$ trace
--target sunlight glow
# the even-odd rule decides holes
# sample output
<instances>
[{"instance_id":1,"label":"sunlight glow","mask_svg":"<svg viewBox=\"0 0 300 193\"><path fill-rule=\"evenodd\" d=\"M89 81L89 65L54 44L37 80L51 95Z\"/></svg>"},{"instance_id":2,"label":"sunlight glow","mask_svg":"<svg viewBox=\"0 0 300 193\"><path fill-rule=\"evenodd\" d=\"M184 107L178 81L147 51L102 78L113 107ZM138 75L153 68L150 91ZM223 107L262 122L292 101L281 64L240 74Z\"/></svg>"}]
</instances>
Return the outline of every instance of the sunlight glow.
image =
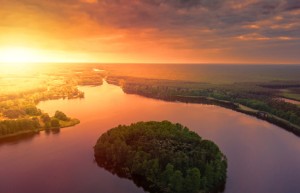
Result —
<instances>
[{"instance_id":1,"label":"sunlight glow","mask_svg":"<svg viewBox=\"0 0 300 193\"><path fill-rule=\"evenodd\" d=\"M0 49L0 62L15 63L22 63L37 62L42 60L44 58L40 55L39 55L38 51L32 49L21 47L10 47L8 48Z\"/></svg>"},{"instance_id":2,"label":"sunlight glow","mask_svg":"<svg viewBox=\"0 0 300 193\"><path fill-rule=\"evenodd\" d=\"M87 54L79 52L71 52L60 50L54 50L34 49L26 47L21 47L15 46L17 47L6 47L0 48L0 63L5 63L16 66L21 66L27 63L53 63L78 62L82 62L91 61L91 59Z\"/></svg>"}]
</instances>

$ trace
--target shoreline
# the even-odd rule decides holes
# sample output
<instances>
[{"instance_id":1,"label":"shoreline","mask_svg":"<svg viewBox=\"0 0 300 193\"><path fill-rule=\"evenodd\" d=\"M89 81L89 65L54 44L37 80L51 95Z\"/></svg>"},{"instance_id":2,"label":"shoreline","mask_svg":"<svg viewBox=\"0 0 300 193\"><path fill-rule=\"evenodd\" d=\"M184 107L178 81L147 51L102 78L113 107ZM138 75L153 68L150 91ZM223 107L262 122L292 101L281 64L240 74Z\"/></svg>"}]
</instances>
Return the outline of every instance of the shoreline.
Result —
<instances>
[{"instance_id":1,"label":"shoreline","mask_svg":"<svg viewBox=\"0 0 300 193\"><path fill-rule=\"evenodd\" d=\"M124 93L129 94L133 94L149 98L173 102L181 102L188 103L203 104L214 105L229 109L251 116L255 117L258 119L266 121L294 134L299 137L300 137L300 126L294 124L286 120L267 112L263 112L259 110L253 109L249 107L245 106L241 104L228 101L224 100L216 99L211 97L201 96L176 95L155 95L151 94L141 93L140 94L138 90L132 91L122 86L118 81L114 80L108 80L108 83L111 84L118 86L122 89Z\"/></svg>"},{"instance_id":2,"label":"shoreline","mask_svg":"<svg viewBox=\"0 0 300 193\"><path fill-rule=\"evenodd\" d=\"M70 127L72 127L80 123L80 120L78 119L72 119L68 122L70 123L64 123L66 124L56 128L52 127L54 128L41 128L34 130L30 130L24 131L8 134L9 135L0 136L0 140L3 139L4 139L17 136L19 135L28 134L33 133L31 134L42 132L40 131L45 131L50 130L48 131L59 129Z\"/></svg>"},{"instance_id":3,"label":"shoreline","mask_svg":"<svg viewBox=\"0 0 300 193\"><path fill-rule=\"evenodd\" d=\"M231 102L230 101L220 100L209 97L193 96L179 96L181 95L174 96L160 97L156 97L144 95L137 93L132 93L126 92L123 90L126 94L134 94L145 97L155 99L161 100L169 102L179 102L197 104L201 104L214 105L233 110L250 116L255 117L258 119L266 121L294 134L299 137L300 137L300 127L291 123L272 114L266 112L262 112L266 115L260 115L261 111L253 109L250 108L240 104Z\"/></svg>"},{"instance_id":4,"label":"shoreline","mask_svg":"<svg viewBox=\"0 0 300 193\"><path fill-rule=\"evenodd\" d=\"M266 121L279 127L300 137L300 127L289 122L272 114L265 112L264 117L259 114L261 111L242 105L238 103L234 103L229 101L216 99L211 97L197 96L185 96L181 95L167 96L156 96L138 93L130 92L127 91L119 85L115 83L109 83L107 84L112 84L121 87L124 93L129 94L133 94L144 97L159 100L170 102L177 102L197 104L201 104L214 105L225 108L233 110L256 118L262 120ZM0 136L0 140L1 139L12 137L19 135L30 133L36 133L47 130L46 128L39 128L41 129L33 130L23 131L6 135L4 136ZM74 121L73 123L62 125L58 128L51 128L48 130L70 127L74 126L80 123L80 120L76 119L72 119L70 122ZM105 80L101 83L108 80L103 79Z\"/></svg>"}]
</instances>

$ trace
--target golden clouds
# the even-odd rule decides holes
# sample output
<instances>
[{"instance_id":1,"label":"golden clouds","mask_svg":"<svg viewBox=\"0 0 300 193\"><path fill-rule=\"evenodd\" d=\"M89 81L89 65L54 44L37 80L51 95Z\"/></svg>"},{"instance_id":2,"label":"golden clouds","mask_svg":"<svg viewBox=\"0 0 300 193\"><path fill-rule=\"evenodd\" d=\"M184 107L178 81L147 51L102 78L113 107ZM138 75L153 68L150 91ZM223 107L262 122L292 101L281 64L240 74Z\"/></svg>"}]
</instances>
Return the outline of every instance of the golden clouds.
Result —
<instances>
[{"instance_id":1,"label":"golden clouds","mask_svg":"<svg viewBox=\"0 0 300 193\"><path fill-rule=\"evenodd\" d=\"M85 3L89 3L93 4L94 3L98 3L98 0L80 0L80 1Z\"/></svg>"},{"instance_id":2,"label":"golden clouds","mask_svg":"<svg viewBox=\"0 0 300 193\"><path fill-rule=\"evenodd\" d=\"M274 61L277 57L294 63L300 60L299 55L285 50L299 48L300 13L297 1L291 0L242 0L205 0L185 1L171 0L167 1L161 0L75 0L12 0L8 1L0 0L1 7L0 14L0 28L1 32L0 41L0 47L11 46L16 47L20 46L38 50L51 51L56 52L53 56L57 57L63 53L77 60L73 55L81 56L83 60L105 62L225 62L242 62L255 59L259 60L263 57L260 53L265 53L264 60ZM272 55L272 52L280 53L281 47L285 47L281 54ZM236 57L236 52L244 57Z\"/></svg>"}]
</instances>

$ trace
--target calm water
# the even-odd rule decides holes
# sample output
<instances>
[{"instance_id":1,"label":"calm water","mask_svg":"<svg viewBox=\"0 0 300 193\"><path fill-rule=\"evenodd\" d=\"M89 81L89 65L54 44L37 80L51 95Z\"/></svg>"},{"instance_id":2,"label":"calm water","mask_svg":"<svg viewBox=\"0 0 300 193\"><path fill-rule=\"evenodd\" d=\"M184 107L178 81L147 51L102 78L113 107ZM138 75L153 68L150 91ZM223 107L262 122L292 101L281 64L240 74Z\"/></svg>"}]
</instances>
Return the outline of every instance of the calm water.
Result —
<instances>
[{"instance_id":1,"label":"calm water","mask_svg":"<svg viewBox=\"0 0 300 193\"><path fill-rule=\"evenodd\" d=\"M177 80L202 82L217 83L249 82L260 82L279 81L277 80L286 81L300 81L300 65L247 65L217 64L145 64L111 64L107 65L99 65L99 68L104 69L108 71L110 75L115 75L136 77L145 78Z\"/></svg>"},{"instance_id":2,"label":"calm water","mask_svg":"<svg viewBox=\"0 0 300 193\"><path fill-rule=\"evenodd\" d=\"M282 100L286 102L298 105L300 105L300 101L290 99L284 98L279 98Z\"/></svg>"},{"instance_id":3,"label":"calm water","mask_svg":"<svg viewBox=\"0 0 300 193\"><path fill-rule=\"evenodd\" d=\"M168 120L184 124L204 137L215 141L227 156L229 161L228 178L225 193L295 193L300 192L300 138L264 121L226 109L215 106L207 105L166 102L130 95L124 94L120 88L115 86L105 84L100 87L80 87L86 94L86 98L81 100L61 100L42 102L38 107L51 114L58 109L64 111L69 115L80 119L82 123L74 127L62 129L59 133L46 134L44 131L37 135L28 135L21 138L0 143L0 193L96 193L140 193L145 192L140 188L136 187L134 183L125 179L121 179L98 167L94 161L93 154L93 147L101 134L111 128L120 124L128 124L139 121L158 120Z\"/></svg>"}]
</instances>

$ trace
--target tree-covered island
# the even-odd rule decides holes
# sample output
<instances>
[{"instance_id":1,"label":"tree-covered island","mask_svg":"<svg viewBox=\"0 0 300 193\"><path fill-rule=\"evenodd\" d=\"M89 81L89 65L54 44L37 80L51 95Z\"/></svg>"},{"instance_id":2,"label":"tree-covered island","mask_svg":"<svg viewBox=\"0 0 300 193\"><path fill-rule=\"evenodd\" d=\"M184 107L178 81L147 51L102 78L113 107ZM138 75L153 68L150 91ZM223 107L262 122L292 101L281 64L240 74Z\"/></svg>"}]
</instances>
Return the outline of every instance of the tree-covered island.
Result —
<instances>
[{"instance_id":1,"label":"tree-covered island","mask_svg":"<svg viewBox=\"0 0 300 193\"><path fill-rule=\"evenodd\" d=\"M210 192L217 192L223 188L226 180L227 161L226 158L219 149L217 145L210 141L204 140L198 135L187 128L179 124L173 124L167 121L160 122L140 122L126 126L121 125L106 132L99 138L94 148L95 158L98 165L118 175L132 180L138 185L151 192L170 193L187 193Z\"/></svg>"}]
</instances>

